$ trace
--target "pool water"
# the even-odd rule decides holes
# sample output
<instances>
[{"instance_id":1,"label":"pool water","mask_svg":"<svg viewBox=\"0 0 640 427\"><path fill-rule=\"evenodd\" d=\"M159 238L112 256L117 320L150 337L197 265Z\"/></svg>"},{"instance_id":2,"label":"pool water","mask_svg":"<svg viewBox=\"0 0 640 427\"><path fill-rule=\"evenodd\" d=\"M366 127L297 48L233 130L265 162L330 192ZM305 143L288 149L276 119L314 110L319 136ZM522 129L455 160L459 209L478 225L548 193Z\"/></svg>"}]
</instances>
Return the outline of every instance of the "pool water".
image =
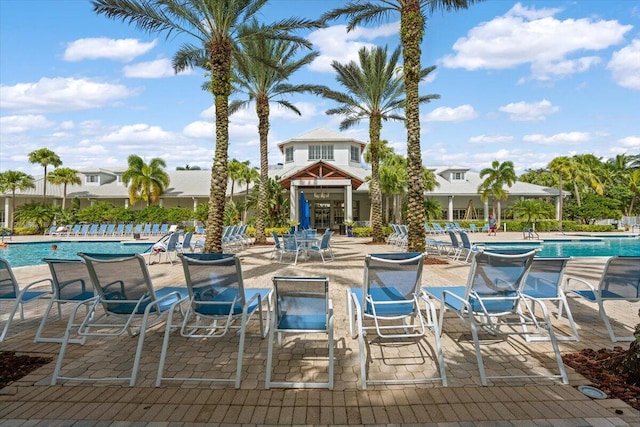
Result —
<instances>
[{"instance_id":1,"label":"pool water","mask_svg":"<svg viewBox=\"0 0 640 427\"><path fill-rule=\"evenodd\" d=\"M47 241L49 242L26 243L10 243L5 247L0 247L0 257L7 259L12 267L16 267L32 265L45 264L40 260L44 258L71 259L80 259L77 255L78 252L94 253L143 253L149 249L154 242L136 243L124 243L120 241ZM57 245L57 249L53 250L51 245Z\"/></svg>"},{"instance_id":2,"label":"pool water","mask_svg":"<svg viewBox=\"0 0 640 427\"><path fill-rule=\"evenodd\" d=\"M582 257L605 256L640 256L640 238L605 238L588 238L580 240L545 240L541 243L534 242L522 243L495 243L487 244L485 248L498 248L502 249L511 248L530 248L541 247L542 251L536 256L543 257Z\"/></svg>"}]
</instances>

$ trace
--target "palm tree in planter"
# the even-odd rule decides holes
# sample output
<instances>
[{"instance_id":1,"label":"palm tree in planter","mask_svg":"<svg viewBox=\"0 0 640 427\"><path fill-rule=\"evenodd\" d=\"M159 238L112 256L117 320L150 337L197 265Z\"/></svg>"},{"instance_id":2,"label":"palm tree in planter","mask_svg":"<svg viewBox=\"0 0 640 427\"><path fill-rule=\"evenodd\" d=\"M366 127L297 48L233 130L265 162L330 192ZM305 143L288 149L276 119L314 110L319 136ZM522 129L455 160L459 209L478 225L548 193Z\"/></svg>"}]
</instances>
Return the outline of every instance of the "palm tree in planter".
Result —
<instances>
[{"instance_id":1,"label":"palm tree in planter","mask_svg":"<svg viewBox=\"0 0 640 427\"><path fill-rule=\"evenodd\" d=\"M504 187L505 185L511 187L517 180L517 176L515 172L513 161L506 161L501 163L495 159L490 168L485 168L480 171L480 178L484 180L478 189L482 201L485 202L492 196L497 203L497 213L496 217L499 227L501 218L501 201L508 199L508 194Z\"/></svg>"},{"instance_id":2,"label":"palm tree in planter","mask_svg":"<svg viewBox=\"0 0 640 427\"><path fill-rule=\"evenodd\" d=\"M47 178L48 181L53 184L63 185L63 192L62 209L65 209L66 202L67 188L68 185L80 185L82 182L78 175L78 171L74 169L70 168L57 168L48 175Z\"/></svg>"},{"instance_id":3,"label":"palm tree in planter","mask_svg":"<svg viewBox=\"0 0 640 427\"><path fill-rule=\"evenodd\" d=\"M240 44L246 38L258 37L279 40L288 40L297 45L311 48L311 43L304 38L293 35L290 31L320 28L324 26L321 22L306 19L290 18L264 26L252 25L268 0L217 0L213 1L193 0L92 0L93 8L96 13L133 24L138 28L151 33L164 33L168 35L185 35L194 39L196 43L184 42L173 58L173 68L177 72L196 67L204 68L211 79L209 87L215 99L216 140L213 166L211 172L211 185L204 251L222 253L222 238L228 174L227 170L229 137L229 96L231 92L232 63L234 58L243 54Z\"/></svg>"},{"instance_id":4,"label":"palm tree in planter","mask_svg":"<svg viewBox=\"0 0 640 427\"><path fill-rule=\"evenodd\" d=\"M11 190L12 195L11 199L12 199L11 213L9 221L9 226L13 233L16 204L16 191L18 190L23 191L29 189L35 188L34 178L32 176L20 171L9 170L0 173L0 193L4 193Z\"/></svg>"}]
</instances>

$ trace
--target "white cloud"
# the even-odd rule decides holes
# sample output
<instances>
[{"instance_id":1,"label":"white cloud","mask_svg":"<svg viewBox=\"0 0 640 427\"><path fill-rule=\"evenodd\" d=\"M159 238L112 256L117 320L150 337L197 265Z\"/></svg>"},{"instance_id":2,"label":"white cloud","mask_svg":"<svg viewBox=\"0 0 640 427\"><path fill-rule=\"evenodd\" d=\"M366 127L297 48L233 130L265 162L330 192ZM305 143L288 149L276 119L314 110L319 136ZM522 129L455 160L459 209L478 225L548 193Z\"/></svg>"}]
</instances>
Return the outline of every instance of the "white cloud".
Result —
<instances>
[{"instance_id":1,"label":"white cloud","mask_svg":"<svg viewBox=\"0 0 640 427\"><path fill-rule=\"evenodd\" d=\"M458 122L475 119L477 115L472 105L466 104L455 108L445 107L438 107L425 116L424 120L429 121Z\"/></svg>"},{"instance_id":2,"label":"white cloud","mask_svg":"<svg viewBox=\"0 0 640 427\"><path fill-rule=\"evenodd\" d=\"M628 136L618 140L618 142L622 147L629 148L636 148L640 149L640 136Z\"/></svg>"},{"instance_id":3,"label":"white cloud","mask_svg":"<svg viewBox=\"0 0 640 427\"><path fill-rule=\"evenodd\" d=\"M612 71L613 78L617 84L623 87L631 89L640 90L640 39L635 39L631 44L614 53L606 68Z\"/></svg>"},{"instance_id":4,"label":"white cloud","mask_svg":"<svg viewBox=\"0 0 640 427\"><path fill-rule=\"evenodd\" d=\"M175 141L175 135L169 132L163 130L157 126L152 126L145 124L124 125L114 132L105 135L98 140L105 142L151 142L158 143L164 141Z\"/></svg>"},{"instance_id":5,"label":"white cloud","mask_svg":"<svg viewBox=\"0 0 640 427\"><path fill-rule=\"evenodd\" d=\"M147 43L142 42L137 39L111 39L104 37L99 38L91 38L79 39L68 44L64 54L65 61L75 62L87 59L110 59L124 62L128 62L139 56L148 52L156 46L157 40Z\"/></svg>"},{"instance_id":6,"label":"white cloud","mask_svg":"<svg viewBox=\"0 0 640 427\"><path fill-rule=\"evenodd\" d=\"M186 136L191 138L204 139L208 138L211 139L215 139L215 123L212 121L196 121L189 124L183 128L182 133Z\"/></svg>"},{"instance_id":7,"label":"white cloud","mask_svg":"<svg viewBox=\"0 0 640 427\"><path fill-rule=\"evenodd\" d=\"M54 125L54 123L48 120L45 116L39 115L15 115L13 116L8 116L0 117L0 135L25 133L35 129L39 129L48 128Z\"/></svg>"},{"instance_id":8,"label":"white cloud","mask_svg":"<svg viewBox=\"0 0 640 427\"><path fill-rule=\"evenodd\" d=\"M102 107L134 95L136 93L125 86L93 81L86 79L64 78L42 78L36 83L19 83L13 86L0 86L0 108L4 109L29 113L56 112L64 112L84 110Z\"/></svg>"},{"instance_id":9,"label":"white cloud","mask_svg":"<svg viewBox=\"0 0 640 427\"><path fill-rule=\"evenodd\" d=\"M152 61L144 62L125 66L123 70L125 77L132 78L158 78L171 77L176 75L169 59L164 58ZM187 75L192 73L192 70L186 70L181 72L177 75Z\"/></svg>"},{"instance_id":10,"label":"white cloud","mask_svg":"<svg viewBox=\"0 0 640 427\"><path fill-rule=\"evenodd\" d=\"M486 135L482 135L476 136L469 138L469 142L473 144L494 143L511 143L513 140L513 136L507 135Z\"/></svg>"},{"instance_id":11,"label":"white cloud","mask_svg":"<svg viewBox=\"0 0 640 427\"><path fill-rule=\"evenodd\" d=\"M575 19L560 20L553 17L560 9L527 9L518 3L506 14L472 28L465 37L458 39L453 47L455 54L445 56L442 60L443 65L450 68L463 68L468 70L489 69L508 69L524 64L531 64L532 78L539 80L545 80L587 70L599 61L599 57L587 56L570 58L569 55L578 55L585 51L598 51L622 42L625 34L632 29L633 25L622 25L617 20Z\"/></svg>"},{"instance_id":12,"label":"white cloud","mask_svg":"<svg viewBox=\"0 0 640 427\"><path fill-rule=\"evenodd\" d=\"M515 121L541 121L546 120L546 115L556 113L560 110L558 107L551 104L552 103L545 99L538 102L528 103L523 101L515 103L510 103L505 106L499 107L499 111L511 114L510 116L510 120Z\"/></svg>"},{"instance_id":13,"label":"white cloud","mask_svg":"<svg viewBox=\"0 0 640 427\"><path fill-rule=\"evenodd\" d=\"M523 141L529 143L545 145L560 144L577 144L586 142L592 139L591 134L584 132L575 132L561 133L549 136L541 134L532 134L523 136Z\"/></svg>"},{"instance_id":14,"label":"white cloud","mask_svg":"<svg viewBox=\"0 0 640 427\"><path fill-rule=\"evenodd\" d=\"M75 126L73 121L69 120L61 122L58 128L62 130L70 130L74 128Z\"/></svg>"},{"instance_id":15,"label":"white cloud","mask_svg":"<svg viewBox=\"0 0 640 427\"><path fill-rule=\"evenodd\" d=\"M309 66L309 69L320 72L334 72L331 64L334 60L342 64L358 60L358 51L363 47L372 47L376 45L370 41L380 37L387 37L398 34L399 28L399 22L394 22L373 28L357 27L348 33L345 25L338 25L316 30L309 34L308 39L313 43L314 47L320 54Z\"/></svg>"}]
</instances>

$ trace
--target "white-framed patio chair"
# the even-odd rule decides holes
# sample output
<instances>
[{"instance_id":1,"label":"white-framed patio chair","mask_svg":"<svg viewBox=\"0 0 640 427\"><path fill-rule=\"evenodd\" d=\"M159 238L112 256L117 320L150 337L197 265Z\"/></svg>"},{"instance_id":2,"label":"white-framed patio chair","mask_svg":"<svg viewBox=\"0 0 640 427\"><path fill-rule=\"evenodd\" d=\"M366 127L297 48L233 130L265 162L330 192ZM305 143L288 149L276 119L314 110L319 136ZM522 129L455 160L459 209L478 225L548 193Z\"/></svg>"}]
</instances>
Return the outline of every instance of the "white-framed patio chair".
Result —
<instances>
[{"instance_id":1,"label":"white-framed patio chair","mask_svg":"<svg viewBox=\"0 0 640 427\"><path fill-rule=\"evenodd\" d=\"M604 305L605 301L617 301L640 302L640 256L616 256L608 259L604 268L597 287L585 280L569 276L565 284L565 293L581 297L592 303L597 303L599 308L599 315L602 319L612 342L625 341L632 341L636 339L633 335L627 336L620 336L616 335Z\"/></svg>"},{"instance_id":2,"label":"white-framed patio chair","mask_svg":"<svg viewBox=\"0 0 640 427\"><path fill-rule=\"evenodd\" d=\"M330 258L330 261L334 261L334 255L330 244L330 240L332 236L333 232L329 231L330 232L325 232L320 240L320 242L312 245L308 248L308 254L316 253L320 254L323 263L326 263L325 254L328 254Z\"/></svg>"},{"instance_id":3,"label":"white-framed patio chair","mask_svg":"<svg viewBox=\"0 0 640 427\"><path fill-rule=\"evenodd\" d=\"M193 232L186 232L183 237L183 241L181 242L177 242L176 244L176 248L178 252L184 253L185 249L190 250L188 251L193 252L193 249L191 243Z\"/></svg>"},{"instance_id":4,"label":"white-framed patio chair","mask_svg":"<svg viewBox=\"0 0 640 427\"><path fill-rule=\"evenodd\" d=\"M270 257L272 260L275 254L279 255L279 259L280 258L283 248L282 243L279 238L276 232L272 230L272 237L274 241L274 246Z\"/></svg>"},{"instance_id":5,"label":"white-framed patio chair","mask_svg":"<svg viewBox=\"0 0 640 427\"><path fill-rule=\"evenodd\" d=\"M266 390L273 387L286 388L322 388L333 389L334 381L334 345L333 332L334 322L332 301L329 297L329 279L325 277L273 277L274 291L274 310L269 331L269 337L265 386ZM326 381L317 381L316 363L317 357L311 363L314 368L307 381L306 369L302 369L295 381L280 380L272 381L274 353L274 343L277 339L278 347L283 347L282 336L286 334L312 334L308 341L314 343L318 342L316 335L326 333L328 342L328 369ZM287 351L297 356L304 357L298 351ZM312 349L314 357L318 350ZM297 345L297 339L292 345ZM306 342L302 347L307 348Z\"/></svg>"},{"instance_id":6,"label":"white-framed patio chair","mask_svg":"<svg viewBox=\"0 0 640 427\"><path fill-rule=\"evenodd\" d=\"M352 338L358 337L359 342L361 381L361 388L366 390L367 384L401 384L440 381L446 387L447 381L435 308L431 302L424 298L426 319L422 314L420 303L423 254L419 252L396 253L380 253L367 255L365 259L364 279L362 287L347 289L346 294L347 310L349 321L349 328ZM431 330L435 339L436 360L440 374L438 378L410 379L373 379L367 377L367 361L372 358L367 355L365 340L369 332L382 344L386 339L391 345L409 340L413 342L425 336L427 329Z\"/></svg>"},{"instance_id":7,"label":"white-framed patio chair","mask_svg":"<svg viewBox=\"0 0 640 427\"><path fill-rule=\"evenodd\" d=\"M119 223L112 234L114 236L122 236L124 233L125 228L125 224L121 223Z\"/></svg>"},{"instance_id":8,"label":"white-framed patio chair","mask_svg":"<svg viewBox=\"0 0 640 427\"><path fill-rule=\"evenodd\" d=\"M24 321L24 304L35 301L43 297L52 295L53 292L50 278L44 279L33 282L21 289L19 284L8 261L0 256L0 308L4 305L11 304L11 309L6 311L3 308L0 312L3 316L8 311L8 315L6 319L5 324L0 335L0 342L4 341L17 311L20 310L20 319ZM43 283L49 283L49 289L45 291L32 289L33 287Z\"/></svg>"},{"instance_id":9,"label":"white-framed patio chair","mask_svg":"<svg viewBox=\"0 0 640 427\"><path fill-rule=\"evenodd\" d=\"M169 261L172 266L174 260L173 255L178 254L178 249L179 239L180 233L176 232L162 238L151 247L148 253L148 264L151 264L151 256L158 256L158 262L162 261L163 255L167 261Z\"/></svg>"},{"instance_id":10,"label":"white-framed patio chair","mask_svg":"<svg viewBox=\"0 0 640 427\"><path fill-rule=\"evenodd\" d=\"M451 242L448 248L448 254L454 261L458 261L462 253L463 249L458 240L456 234L453 230L447 230Z\"/></svg>"},{"instance_id":11,"label":"white-framed patio chair","mask_svg":"<svg viewBox=\"0 0 640 427\"><path fill-rule=\"evenodd\" d=\"M560 378L563 384L568 384L568 379L545 302L526 295L522 292L527 276L537 250L525 252L507 251L510 253L500 253L481 250L473 256L466 286L423 287L424 298L432 297L441 301L440 320L441 330L444 329L444 315L447 310L451 310L470 327L472 336L482 385L487 386L487 379L522 378ZM560 373L556 375L533 374L529 375L519 374L504 376L490 376L486 375L480 344L479 331L483 331L495 336L523 335L548 333ZM531 307L536 304L540 306L542 321L537 318Z\"/></svg>"},{"instance_id":12,"label":"white-framed patio chair","mask_svg":"<svg viewBox=\"0 0 640 427\"><path fill-rule=\"evenodd\" d=\"M282 260L285 255L289 255L293 261L292 265L296 265L299 255L306 249L299 245L296 236L293 234L282 234L282 249L280 252L280 257L279 262L282 262Z\"/></svg>"},{"instance_id":13,"label":"white-framed patio chair","mask_svg":"<svg viewBox=\"0 0 640 427\"><path fill-rule=\"evenodd\" d=\"M568 340L575 341L579 341L579 335L563 290L564 284L564 272L569 258L562 258L558 257L550 258L535 257L526 279L524 287L522 292L529 297L542 301L548 301L558 304L558 319L561 318L564 311L570 324L571 331L571 335L564 335L556 334L556 339L564 341ZM545 341L549 340L549 336L537 336L525 335L526 341ZM536 309L534 304L531 309Z\"/></svg>"},{"instance_id":14,"label":"white-framed patio chair","mask_svg":"<svg viewBox=\"0 0 640 427\"><path fill-rule=\"evenodd\" d=\"M462 252L466 252L466 257L464 263L468 263L470 258L472 254L478 251L478 245L471 243L468 235L466 231L459 231L460 238L461 242L461 248Z\"/></svg>"},{"instance_id":15,"label":"white-framed patio chair","mask_svg":"<svg viewBox=\"0 0 640 427\"><path fill-rule=\"evenodd\" d=\"M156 387L160 386L163 380L184 381L201 381L234 383L236 388L241 386L243 358L247 325L252 316L257 313L262 338L266 337L271 311L272 288L244 288L240 260L233 254L199 253L196 254L178 254L182 264L189 294L188 306L182 320L177 323L173 321L174 312L170 313L165 332L156 381ZM201 339L223 337L232 329L239 329L240 335L236 366L235 377L209 378L181 378L164 376L164 368L167 356L171 331L174 327L179 327L181 337ZM267 307L266 313L263 313L263 305L266 301ZM263 314L266 318L266 324L263 320Z\"/></svg>"},{"instance_id":16,"label":"white-framed patio chair","mask_svg":"<svg viewBox=\"0 0 640 427\"><path fill-rule=\"evenodd\" d=\"M128 381L130 386L134 386L136 381L147 329L165 320L168 314L180 309L180 303L186 300L188 294L185 287L166 287L155 290L144 258L139 254L93 254L77 253L85 262L93 285L98 295L94 298L89 310L80 323L76 323L77 311L87 302L83 301L76 304L69 318L50 385L55 385L59 380L78 381ZM138 336L137 344L130 375L126 377L119 376L98 378L94 375L85 377L61 375L63 360L73 332L82 338L97 337L104 339L126 336Z\"/></svg>"},{"instance_id":17,"label":"white-framed patio chair","mask_svg":"<svg viewBox=\"0 0 640 427\"><path fill-rule=\"evenodd\" d=\"M42 260L47 264L51 274L53 293L35 336L34 342L56 342L61 343L63 338L59 337L44 336L43 333L52 308L56 304L58 313L58 319L62 319L62 305L67 303L76 304L85 302L85 309L89 311L89 307L96 295L86 266L82 259L56 259L46 258ZM80 338L69 338L69 342L74 343L85 343L86 337Z\"/></svg>"},{"instance_id":18,"label":"white-framed patio chair","mask_svg":"<svg viewBox=\"0 0 640 427\"><path fill-rule=\"evenodd\" d=\"M123 235L129 235L133 234L133 229L134 225L131 223L128 224L127 223L123 232Z\"/></svg>"}]
</instances>

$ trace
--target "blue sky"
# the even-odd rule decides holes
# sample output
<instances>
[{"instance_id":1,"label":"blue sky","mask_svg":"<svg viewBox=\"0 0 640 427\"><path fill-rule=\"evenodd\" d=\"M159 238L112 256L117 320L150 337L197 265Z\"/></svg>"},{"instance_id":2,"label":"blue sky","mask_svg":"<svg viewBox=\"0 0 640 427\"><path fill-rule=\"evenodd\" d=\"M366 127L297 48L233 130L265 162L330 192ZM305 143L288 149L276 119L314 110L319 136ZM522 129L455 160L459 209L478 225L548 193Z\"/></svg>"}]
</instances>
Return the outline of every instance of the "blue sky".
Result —
<instances>
[{"instance_id":1,"label":"blue sky","mask_svg":"<svg viewBox=\"0 0 640 427\"><path fill-rule=\"evenodd\" d=\"M436 93L442 98L421 107L421 122L423 163L428 166L465 166L477 171L496 161L512 160L518 172L544 166L555 156L589 152L603 158L640 153L640 3L631 0L525 1L489 0L464 11L436 14L429 19L422 47L422 66L437 65L437 71L420 86L421 94ZM146 34L125 23L96 15L87 0L0 0L0 171L14 169L35 175L43 173L41 166L28 164L28 152L47 146L60 156L64 166L83 170L90 167L123 168L129 154L164 158L169 169L188 164L210 169L214 151L213 97L200 89L205 77L200 69L175 76L169 63L183 39ZM336 21L329 28L305 33L321 56L295 76L293 81L324 84L339 90L330 61L353 61L360 46L388 45L391 50L398 45L398 21L346 32L344 22ZM288 99L302 111L302 117L272 107L269 158L271 164L283 161L277 143L322 126L338 131L340 117L324 114L335 104L312 95L300 95ZM256 112L252 107L231 117L229 157L259 165L259 155ZM313 19L345 2L330 0L272 0L263 10L262 18L267 23L294 15ZM401 123L384 123L382 134L399 154L406 154L406 133ZM351 136L368 142L367 121L346 132Z\"/></svg>"}]
</instances>

